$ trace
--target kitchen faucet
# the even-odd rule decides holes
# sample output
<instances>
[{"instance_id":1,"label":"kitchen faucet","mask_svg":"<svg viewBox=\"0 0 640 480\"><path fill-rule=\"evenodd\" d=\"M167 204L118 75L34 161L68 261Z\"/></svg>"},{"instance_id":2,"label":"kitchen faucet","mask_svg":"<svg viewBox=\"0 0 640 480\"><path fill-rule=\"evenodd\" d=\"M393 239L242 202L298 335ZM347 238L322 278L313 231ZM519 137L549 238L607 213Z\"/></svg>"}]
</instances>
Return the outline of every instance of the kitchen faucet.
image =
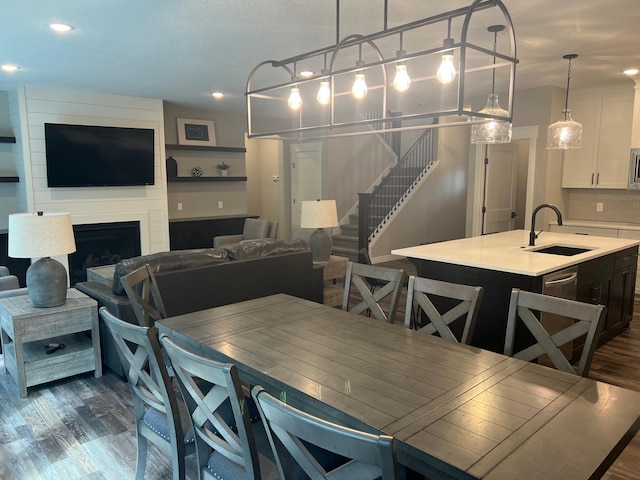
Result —
<instances>
[{"instance_id":1,"label":"kitchen faucet","mask_svg":"<svg viewBox=\"0 0 640 480\"><path fill-rule=\"evenodd\" d=\"M562 226L562 217L561 213L557 207L553 205L549 204L541 204L534 209L532 214L531 225L531 229L529 239L529 246L535 246L535 239L539 236L535 232L535 225L536 213L543 208L549 208L555 211L557 218L558 225Z\"/></svg>"}]
</instances>

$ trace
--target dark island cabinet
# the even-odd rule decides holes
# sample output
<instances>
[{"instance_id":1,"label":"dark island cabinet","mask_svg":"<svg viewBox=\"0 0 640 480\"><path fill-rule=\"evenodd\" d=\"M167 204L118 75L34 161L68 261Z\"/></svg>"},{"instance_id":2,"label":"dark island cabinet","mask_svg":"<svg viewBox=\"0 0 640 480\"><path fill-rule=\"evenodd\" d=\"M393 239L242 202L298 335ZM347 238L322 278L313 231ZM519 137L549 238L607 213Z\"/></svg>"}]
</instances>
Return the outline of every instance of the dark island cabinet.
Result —
<instances>
[{"instance_id":1,"label":"dark island cabinet","mask_svg":"<svg viewBox=\"0 0 640 480\"><path fill-rule=\"evenodd\" d=\"M629 328L633 315L634 301L638 254L637 247L625 250L616 254L609 301L609 311L607 317L607 321L604 341L618 334L625 329Z\"/></svg>"},{"instance_id":2,"label":"dark island cabinet","mask_svg":"<svg viewBox=\"0 0 640 480\"><path fill-rule=\"evenodd\" d=\"M170 250L177 250L203 248L213 248L213 237L221 235L229 235L242 233L244 226L245 218L258 218L254 215L238 215L234 216L227 216L203 218L183 219L169 220Z\"/></svg>"}]
</instances>

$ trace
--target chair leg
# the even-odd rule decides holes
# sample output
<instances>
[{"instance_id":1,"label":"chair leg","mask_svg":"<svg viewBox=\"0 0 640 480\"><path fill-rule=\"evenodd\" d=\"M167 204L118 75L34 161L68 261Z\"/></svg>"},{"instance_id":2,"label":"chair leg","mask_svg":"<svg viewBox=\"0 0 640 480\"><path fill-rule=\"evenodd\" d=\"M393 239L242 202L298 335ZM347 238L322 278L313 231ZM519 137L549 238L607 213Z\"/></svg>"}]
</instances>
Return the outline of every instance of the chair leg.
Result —
<instances>
[{"instance_id":1,"label":"chair leg","mask_svg":"<svg viewBox=\"0 0 640 480\"><path fill-rule=\"evenodd\" d=\"M141 435L137 435L137 453L136 476L136 480L144 480L145 476L145 471L147 456L147 439Z\"/></svg>"}]
</instances>

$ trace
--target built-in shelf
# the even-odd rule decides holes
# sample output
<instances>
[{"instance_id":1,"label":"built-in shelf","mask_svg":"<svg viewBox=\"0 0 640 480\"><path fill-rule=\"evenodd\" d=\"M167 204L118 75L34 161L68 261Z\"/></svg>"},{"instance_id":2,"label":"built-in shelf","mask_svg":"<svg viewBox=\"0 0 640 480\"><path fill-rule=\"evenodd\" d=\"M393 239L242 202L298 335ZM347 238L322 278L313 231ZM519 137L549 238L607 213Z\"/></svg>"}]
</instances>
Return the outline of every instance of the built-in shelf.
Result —
<instances>
[{"instance_id":1,"label":"built-in shelf","mask_svg":"<svg viewBox=\"0 0 640 480\"><path fill-rule=\"evenodd\" d=\"M0 176L0 183L18 183L19 181L19 177L15 176Z\"/></svg>"},{"instance_id":2,"label":"built-in shelf","mask_svg":"<svg viewBox=\"0 0 640 480\"><path fill-rule=\"evenodd\" d=\"M225 177L221 176L218 177L168 177L167 180L169 183L178 182L218 182L243 181L247 181L247 176L227 176Z\"/></svg>"},{"instance_id":3,"label":"built-in shelf","mask_svg":"<svg viewBox=\"0 0 640 480\"><path fill-rule=\"evenodd\" d=\"M166 149L174 150L197 151L225 152L238 153L245 153L247 148L241 147L233 147L211 146L188 145L166 144Z\"/></svg>"},{"instance_id":4,"label":"built-in shelf","mask_svg":"<svg viewBox=\"0 0 640 480\"><path fill-rule=\"evenodd\" d=\"M16 143L16 138L13 136L0 136L0 143Z\"/></svg>"}]
</instances>

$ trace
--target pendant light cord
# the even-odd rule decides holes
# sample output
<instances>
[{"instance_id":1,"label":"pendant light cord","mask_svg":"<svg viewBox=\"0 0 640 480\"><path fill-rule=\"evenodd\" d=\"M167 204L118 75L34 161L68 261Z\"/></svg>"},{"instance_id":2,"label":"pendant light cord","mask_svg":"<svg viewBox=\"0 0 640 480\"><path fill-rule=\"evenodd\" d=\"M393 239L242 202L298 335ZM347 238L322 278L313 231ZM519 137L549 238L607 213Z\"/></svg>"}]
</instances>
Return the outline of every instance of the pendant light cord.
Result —
<instances>
[{"instance_id":1,"label":"pendant light cord","mask_svg":"<svg viewBox=\"0 0 640 480\"><path fill-rule=\"evenodd\" d=\"M571 58L569 58L568 61L568 70L567 87L566 91L565 108L565 113L568 109L568 105L569 89L570 84L571 68ZM565 114L565 120L566 118L566 112Z\"/></svg>"}]
</instances>

